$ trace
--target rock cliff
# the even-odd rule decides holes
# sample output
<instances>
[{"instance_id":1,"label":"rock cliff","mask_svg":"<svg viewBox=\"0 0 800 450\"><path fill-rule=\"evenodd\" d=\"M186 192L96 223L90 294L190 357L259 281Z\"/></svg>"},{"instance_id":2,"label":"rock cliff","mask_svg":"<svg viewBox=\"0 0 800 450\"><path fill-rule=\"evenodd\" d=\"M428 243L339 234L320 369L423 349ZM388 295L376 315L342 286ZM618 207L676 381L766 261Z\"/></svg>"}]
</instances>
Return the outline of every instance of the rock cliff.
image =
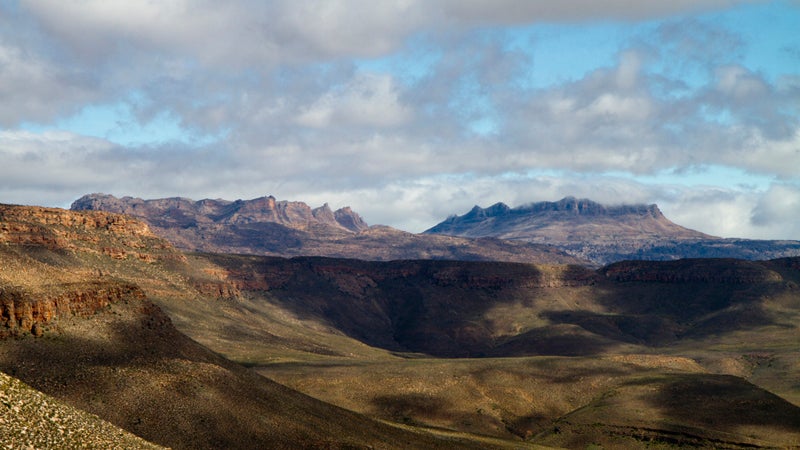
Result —
<instances>
[{"instance_id":1,"label":"rock cliff","mask_svg":"<svg viewBox=\"0 0 800 450\"><path fill-rule=\"evenodd\" d=\"M0 274L0 337L16 336L28 333L38 336L56 327L59 319L91 316L115 303L123 301L144 301L145 293L135 284L121 280L115 274L118 269L115 264L133 263L147 265L183 261L184 257L166 241L155 236L145 223L124 215L99 211L77 212L54 208L7 205L0 205L0 264L4 268Z\"/></svg>"},{"instance_id":2,"label":"rock cliff","mask_svg":"<svg viewBox=\"0 0 800 450\"><path fill-rule=\"evenodd\" d=\"M0 338L30 333L36 336L40 336L53 325L56 319L63 319L75 316L88 317L119 301L140 301L145 299L145 295L137 286L125 283L105 282L95 282L86 284L60 285L58 292L46 294L33 294L23 289L0 285Z\"/></svg>"}]
</instances>

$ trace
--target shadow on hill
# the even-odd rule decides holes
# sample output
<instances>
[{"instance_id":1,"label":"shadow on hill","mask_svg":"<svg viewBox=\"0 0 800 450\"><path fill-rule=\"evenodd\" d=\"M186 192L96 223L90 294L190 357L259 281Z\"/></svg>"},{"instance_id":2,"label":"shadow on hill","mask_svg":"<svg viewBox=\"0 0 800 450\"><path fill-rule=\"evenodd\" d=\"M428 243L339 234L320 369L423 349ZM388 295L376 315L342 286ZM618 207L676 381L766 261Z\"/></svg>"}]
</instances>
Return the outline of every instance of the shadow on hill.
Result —
<instances>
[{"instance_id":1,"label":"shadow on hill","mask_svg":"<svg viewBox=\"0 0 800 450\"><path fill-rule=\"evenodd\" d=\"M549 282L537 266L525 264L426 260L381 262L309 257L288 259L270 258L244 259L213 255L211 260L228 268L237 276L251 276L256 273L265 280L263 286L268 293L263 300L274 302L300 319L317 321L331 326L348 336L372 346L398 352L418 352L440 357L462 357L487 356L496 344L494 331L484 317L487 311L496 305L515 300L510 294Z\"/></svg>"},{"instance_id":2,"label":"shadow on hill","mask_svg":"<svg viewBox=\"0 0 800 450\"><path fill-rule=\"evenodd\" d=\"M213 353L178 332L161 310L149 303L131 302L116 305L88 319L74 318L61 322L62 333L43 337L0 340L0 370L20 379L35 388L79 408L90 412L147 440L174 448L242 448L339 448L348 446L365 447L397 442L401 448L447 448L460 445L456 442L447 443L391 427L311 398L262 377Z\"/></svg>"},{"instance_id":3,"label":"shadow on hill","mask_svg":"<svg viewBox=\"0 0 800 450\"><path fill-rule=\"evenodd\" d=\"M777 396L738 377L728 375L684 374L670 376L653 384L649 391L654 393L647 397L650 403L664 418L666 423L681 424L674 431L682 431L688 441L700 437L707 440L706 445L725 447L734 444L744 447L759 447L764 445L779 447L794 447L800 445L800 408ZM673 437L680 444L680 434Z\"/></svg>"},{"instance_id":4,"label":"shadow on hill","mask_svg":"<svg viewBox=\"0 0 800 450\"><path fill-rule=\"evenodd\" d=\"M249 292L292 312L297 318L324 323L368 345L396 352L414 352L440 357L524 356L543 355L586 356L603 353L621 345L665 346L685 338L698 338L776 324L761 299L786 287L780 275L759 263L733 260L686 260L671 262L634 261L615 264L596 272L582 267L558 268L528 264L424 260L382 262L310 257L292 259L207 255L210 260L229 269L232 278L251 288ZM252 288L255 278L260 285Z\"/></svg>"},{"instance_id":5,"label":"shadow on hill","mask_svg":"<svg viewBox=\"0 0 800 450\"><path fill-rule=\"evenodd\" d=\"M745 426L770 427L793 433L800 439L800 407L792 404L780 397L754 385L738 377L727 375L687 374L673 376L661 386L652 400L653 405L658 408L669 418L686 420L690 417L693 422L701 427L734 432L739 427Z\"/></svg>"},{"instance_id":6,"label":"shadow on hill","mask_svg":"<svg viewBox=\"0 0 800 450\"><path fill-rule=\"evenodd\" d=\"M602 313L583 310L569 311L545 311L541 315L556 323L576 325L596 335L621 342L657 347L671 344L685 338L699 339L731 332L773 325L780 326L765 305L763 299L779 294L790 287L778 273L767 269L763 263L720 259L716 260L686 260L663 262L629 261L611 265L599 270L605 278L593 292L596 302L605 308Z\"/></svg>"}]
</instances>

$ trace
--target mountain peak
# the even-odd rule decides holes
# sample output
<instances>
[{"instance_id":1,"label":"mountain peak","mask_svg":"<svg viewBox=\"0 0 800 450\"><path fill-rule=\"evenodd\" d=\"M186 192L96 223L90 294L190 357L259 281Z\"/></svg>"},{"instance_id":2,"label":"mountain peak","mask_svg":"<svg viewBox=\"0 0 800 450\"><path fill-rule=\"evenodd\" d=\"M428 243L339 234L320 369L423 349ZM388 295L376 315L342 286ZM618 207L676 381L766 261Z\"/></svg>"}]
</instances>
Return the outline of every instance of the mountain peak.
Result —
<instances>
[{"instance_id":1,"label":"mountain peak","mask_svg":"<svg viewBox=\"0 0 800 450\"><path fill-rule=\"evenodd\" d=\"M554 202L537 202L511 208L501 202L486 208L476 206L462 216L453 216L424 232L430 234L441 234L471 238L490 237L548 244L569 249L581 247L573 253L583 256L583 248L587 246L606 246L613 252L627 250L662 241L695 241L713 237L702 233L682 227L668 220L655 204L604 205L589 199L581 199L570 196Z\"/></svg>"}]
</instances>

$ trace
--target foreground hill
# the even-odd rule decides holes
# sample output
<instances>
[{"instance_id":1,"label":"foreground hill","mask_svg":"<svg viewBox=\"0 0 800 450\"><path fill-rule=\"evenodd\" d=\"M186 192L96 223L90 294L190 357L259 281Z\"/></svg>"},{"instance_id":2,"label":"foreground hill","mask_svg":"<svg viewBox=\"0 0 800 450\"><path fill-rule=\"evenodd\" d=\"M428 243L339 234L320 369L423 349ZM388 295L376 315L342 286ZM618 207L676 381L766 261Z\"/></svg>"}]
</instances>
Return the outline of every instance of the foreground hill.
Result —
<instances>
[{"instance_id":1,"label":"foreground hill","mask_svg":"<svg viewBox=\"0 0 800 450\"><path fill-rule=\"evenodd\" d=\"M152 449L161 449L162 447L152 444L105 421L94 415L67 405L28 386L16 379L0 372L0 411L0 438L5 448L21 449L26 448L73 448L96 449L121 448Z\"/></svg>"},{"instance_id":2,"label":"foreground hill","mask_svg":"<svg viewBox=\"0 0 800 450\"><path fill-rule=\"evenodd\" d=\"M278 384L225 359L182 334L151 299L190 303L203 298L181 274L189 271L185 257L149 231L147 226L126 216L102 212L72 212L57 209L0 205L0 360L0 370L73 407L85 410L146 440L173 448L448 448L466 445L459 441L402 430L312 398ZM66 436L90 436L75 424L64 417L62 430ZM27 432L26 424L3 424L0 433ZM13 408L13 397L0 406Z\"/></svg>"},{"instance_id":3,"label":"foreground hill","mask_svg":"<svg viewBox=\"0 0 800 450\"><path fill-rule=\"evenodd\" d=\"M319 256L382 260L413 259L483 260L511 261L516 262L579 263L583 261L550 246L525 242L510 242L492 238L472 239L451 236L419 235L405 232L386 226L368 226L358 214L347 208L331 211L327 205L314 209L301 202L277 201L273 196L248 200L207 200L194 201L182 198L146 200L129 197L117 198L111 195L91 194L77 200L71 205L71 210L91 210L115 212L138 218L148 224L154 232L182 250L279 256Z\"/></svg>"},{"instance_id":4,"label":"foreground hill","mask_svg":"<svg viewBox=\"0 0 800 450\"><path fill-rule=\"evenodd\" d=\"M800 241L769 241L719 238L679 226L666 218L656 205L637 205L605 206L590 200L568 197L556 202L543 202L511 208L501 202L484 209L477 206L462 216L451 216L424 233L477 238L488 237L536 243L548 243L577 256L603 264L627 259L666 260L683 258L716 257L747 259L772 259L780 257L800 256Z\"/></svg>"}]
</instances>

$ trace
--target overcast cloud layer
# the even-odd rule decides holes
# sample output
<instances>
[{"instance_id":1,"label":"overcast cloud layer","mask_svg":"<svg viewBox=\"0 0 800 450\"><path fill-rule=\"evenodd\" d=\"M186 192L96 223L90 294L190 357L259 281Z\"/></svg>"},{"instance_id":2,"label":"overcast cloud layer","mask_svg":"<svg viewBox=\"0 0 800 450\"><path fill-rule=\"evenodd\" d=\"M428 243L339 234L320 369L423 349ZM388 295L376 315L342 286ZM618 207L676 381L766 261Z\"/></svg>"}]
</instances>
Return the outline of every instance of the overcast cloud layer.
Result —
<instances>
[{"instance_id":1,"label":"overcast cloud layer","mask_svg":"<svg viewBox=\"0 0 800 450\"><path fill-rule=\"evenodd\" d=\"M800 34L799 2L677 1L533 1L527 0L287 1L64 1L23 0L0 3L0 202L65 206L84 193L103 192L144 197L251 198L266 195L318 205L351 206L371 224L383 223L416 233L452 214L502 201L512 206L571 195L609 203L657 203L672 221L712 234L731 237L800 239Z\"/></svg>"}]
</instances>

